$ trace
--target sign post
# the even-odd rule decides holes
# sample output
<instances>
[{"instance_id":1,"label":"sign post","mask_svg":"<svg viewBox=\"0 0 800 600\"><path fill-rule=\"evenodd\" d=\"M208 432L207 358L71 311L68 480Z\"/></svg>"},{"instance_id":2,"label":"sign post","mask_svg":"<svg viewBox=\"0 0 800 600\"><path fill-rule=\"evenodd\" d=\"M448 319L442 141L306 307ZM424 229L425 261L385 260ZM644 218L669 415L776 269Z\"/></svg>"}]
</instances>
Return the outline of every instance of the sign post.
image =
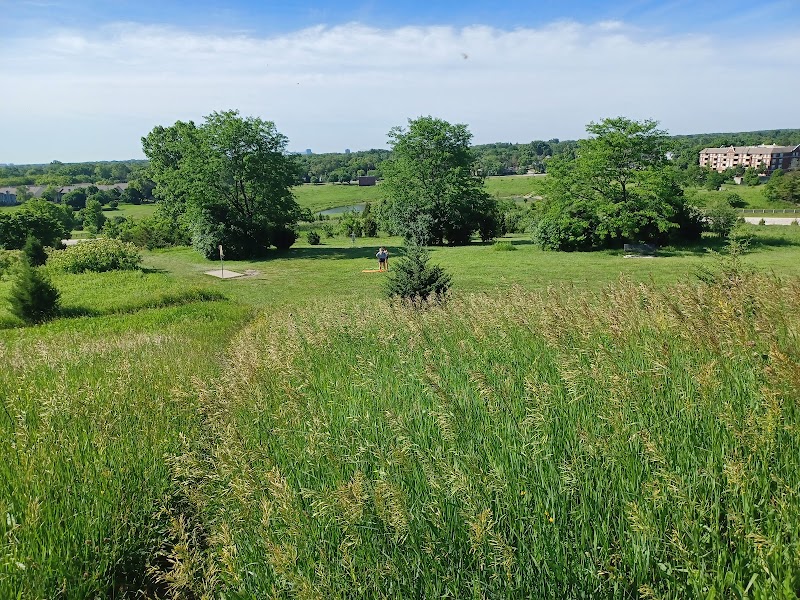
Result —
<instances>
[{"instance_id":1,"label":"sign post","mask_svg":"<svg viewBox=\"0 0 800 600\"><path fill-rule=\"evenodd\" d=\"M219 248L219 252L221 264L221 277L224 278L224 256L223 247L220 243Z\"/></svg>"}]
</instances>

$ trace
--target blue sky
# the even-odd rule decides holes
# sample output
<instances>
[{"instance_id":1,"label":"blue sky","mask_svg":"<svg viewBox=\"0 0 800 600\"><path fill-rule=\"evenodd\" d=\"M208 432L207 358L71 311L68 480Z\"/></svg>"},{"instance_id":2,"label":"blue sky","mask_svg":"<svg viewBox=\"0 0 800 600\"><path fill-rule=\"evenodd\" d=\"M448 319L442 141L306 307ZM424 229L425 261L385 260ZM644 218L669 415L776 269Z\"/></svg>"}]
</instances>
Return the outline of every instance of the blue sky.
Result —
<instances>
[{"instance_id":1,"label":"blue sky","mask_svg":"<svg viewBox=\"0 0 800 600\"><path fill-rule=\"evenodd\" d=\"M780 0L761 2L655 1L479 2L474 0L413 2L228 1L197 0L193 2L0 0L0 76L5 85L0 104L0 164L142 158L140 139L153 127L191 119L198 121L211 112L232 108L273 121L289 139L292 150L336 151L385 147L388 129L424 113L469 125L476 143L582 137L586 122L616 115L656 119L672 133L749 130L800 126L796 104L800 89L800 0Z\"/></svg>"}]
</instances>

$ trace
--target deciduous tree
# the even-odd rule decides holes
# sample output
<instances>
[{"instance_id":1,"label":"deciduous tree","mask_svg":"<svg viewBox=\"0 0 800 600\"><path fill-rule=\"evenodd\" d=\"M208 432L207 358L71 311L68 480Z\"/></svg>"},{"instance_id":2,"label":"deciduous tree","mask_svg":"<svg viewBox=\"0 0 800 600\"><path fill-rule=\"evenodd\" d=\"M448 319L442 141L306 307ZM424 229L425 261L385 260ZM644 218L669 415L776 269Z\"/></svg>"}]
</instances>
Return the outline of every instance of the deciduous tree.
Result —
<instances>
[{"instance_id":1,"label":"deciduous tree","mask_svg":"<svg viewBox=\"0 0 800 600\"><path fill-rule=\"evenodd\" d=\"M224 246L228 258L246 258L263 254L270 245L282 247L292 238L289 234L299 219L300 211L291 190L299 178L297 166L292 157L286 153L287 138L278 132L273 122L252 117L242 118L237 111L212 112L199 126L191 122L178 122L170 127L156 127L142 140L144 151L150 160L150 174L156 185L155 194L174 212L185 215L191 228L194 246L208 258L217 258L220 243Z\"/></svg>"},{"instance_id":2,"label":"deciduous tree","mask_svg":"<svg viewBox=\"0 0 800 600\"><path fill-rule=\"evenodd\" d=\"M621 117L591 123L586 127L590 137L579 142L577 156L573 159L562 157L553 159L549 168L547 199L535 232L536 239L545 247L569 250L620 246L625 242L663 242L671 237L695 235L700 233L673 171L666 159L667 144L665 132L657 128L657 122L650 120L636 121Z\"/></svg>"},{"instance_id":3,"label":"deciduous tree","mask_svg":"<svg viewBox=\"0 0 800 600\"><path fill-rule=\"evenodd\" d=\"M383 186L389 198L378 211L385 229L421 244L467 244L473 232L477 230L485 215L492 211L492 201L483 189L484 178L475 169L475 158L470 146L472 136L465 124L454 124L428 116L410 120L407 128L395 127L389 133L390 144L393 149L393 159L382 164Z\"/></svg>"}]
</instances>

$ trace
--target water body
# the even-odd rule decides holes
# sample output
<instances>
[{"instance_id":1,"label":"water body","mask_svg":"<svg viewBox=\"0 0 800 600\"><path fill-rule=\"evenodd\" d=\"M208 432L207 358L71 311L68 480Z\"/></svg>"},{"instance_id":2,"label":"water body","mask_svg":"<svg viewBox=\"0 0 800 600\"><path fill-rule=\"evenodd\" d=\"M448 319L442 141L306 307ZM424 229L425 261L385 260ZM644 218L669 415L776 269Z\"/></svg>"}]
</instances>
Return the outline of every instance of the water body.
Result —
<instances>
[{"instance_id":1,"label":"water body","mask_svg":"<svg viewBox=\"0 0 800 600\"><path fill-rule=\"evenodd\" d=\"M349 211L363 212L366 203L360 203L358 204L352 205L333 208L325 210L319 212L319 214L331 216L332 215L339 215Z\"/></svg>"}]
</instances>

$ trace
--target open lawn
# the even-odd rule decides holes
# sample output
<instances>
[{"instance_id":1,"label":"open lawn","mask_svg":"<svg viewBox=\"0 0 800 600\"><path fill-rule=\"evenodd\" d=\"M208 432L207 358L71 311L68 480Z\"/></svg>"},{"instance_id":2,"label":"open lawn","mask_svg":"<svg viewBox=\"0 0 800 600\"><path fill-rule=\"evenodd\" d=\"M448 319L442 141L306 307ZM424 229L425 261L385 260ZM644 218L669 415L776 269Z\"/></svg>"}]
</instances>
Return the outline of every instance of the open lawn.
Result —
<instances>
[{"instance_id":1,"label":"open lawn","mask_svg":"<svg viewBox=\"0 0 800 600\"><path fill-rule=\"evenodd\" d=\"M708 205L719 199L723 198L729 194L734 193L740 196L746 204L745 208L752 209L799 209L796 205L781 201L773 202L767 199L764 195L764 186L762 185L752 187L744 185L724 184L719 191L711 191L701 188L695 188L689 191L690 195L693 191L696 195L696 202L702 206Z\"/></svg>"},{"instance_id":2,"label":"open lawn","mask_svg":"<svg viewBox=\"0 0 800 600\"><path fill-rule=\"evenodd\" d=\"M226 261L225 268L254 274L224 281L203 274L220 266L185 247L144 253L143 271L51 276L62 293L65 317L41 326L20 327L4 306L0 319L0 598L582 598L797 598L800 594L800 279L800 227L741 227L751 249L740 262L707 251L722 245L713 237L692 248L665 248L657 258L625 259L619 251L570 254L540 251L524 236L506 237L516 251L496 251L491 243L431 250L431 258L453 275L453 295L445 305L422 310L385 299L382 285L401 253L398 238L327 239L254 261ZM380 244L390 248L389 273L366 273ZM11 282L0 279L0 298L7 297Z\"/></svg>"},{"instance_id":3,"label":"open lawn","mask_svg":"<svg viewBox=\"0 0 800 600\"><path fill-rule=\"evenodd\" d=\"M129 219L140 219L152 216L156 208L156 203L149 203L140 205L128 204L119 204L117 210L104 210L104 214L107 218L111 218L115 216L122 216Z\"/></svg>"},{"instance_id":4,"label":"open lawn","mask_svg":"<svg viewBox=\"0 0 800 600\"><path fill-rule=\"evenodd\" d=\"M309 209L313 213L328 209L359 204L366 202L375 202L381 198L381 186L379 182L377 186L359 186L355 184L306 184L295 187L293 191L300 206Z\"/></svg>"},{"instance_id":5,"label":"open lawn","mask_svg":"<svg viewBox=\"0 0 800 600\"><path fill-rule=\"evenodd\" d=\"M486 178L485 186L488 193L492 196L498 198L530 198L541 195L543 186L545 179L544 175L529 176L525 175L516 175L514 176L506 176L490 177Z\"/></svg>"},{"instance_id":6,"label":"open lawn","mask_svg":"<svg viewBox=\"0 0 800 600\"><path fill-rule=\"evenodd\" d=\"M376 202L382 198L381 185L360 187L354 184L304 184L293 189L299 204L315 213L323 210L345 206L350 206L367 202ZM486 178L486 190L491 196L499 198L519 198L538 195L541 190L543 177L515 176L504 176Z\"/></svg>"}]
</instances>

